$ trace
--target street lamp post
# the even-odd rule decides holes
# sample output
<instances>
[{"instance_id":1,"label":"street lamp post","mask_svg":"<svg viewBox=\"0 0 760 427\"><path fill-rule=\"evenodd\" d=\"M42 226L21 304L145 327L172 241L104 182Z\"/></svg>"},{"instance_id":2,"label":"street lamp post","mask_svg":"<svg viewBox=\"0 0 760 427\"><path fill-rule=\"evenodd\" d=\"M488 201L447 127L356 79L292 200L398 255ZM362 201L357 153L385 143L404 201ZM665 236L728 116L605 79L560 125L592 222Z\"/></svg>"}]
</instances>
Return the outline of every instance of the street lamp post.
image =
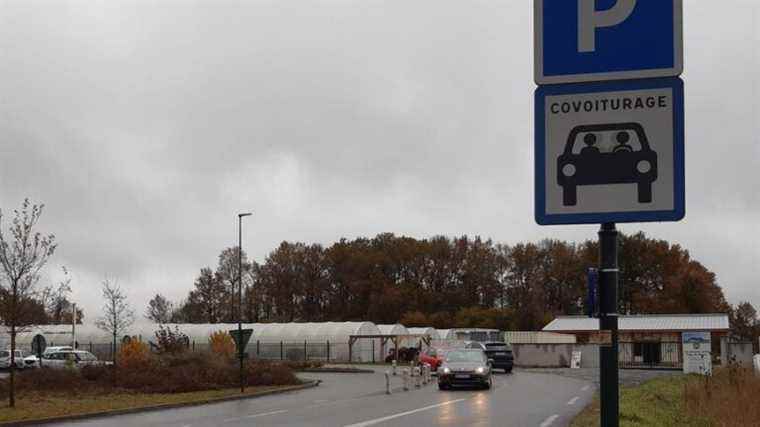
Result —
<instances>
[{"instance_id":1,"label":"street lamp post","mask_svg":"<svg viewBox=\"0 0 760 427\"><path fill-rule=\"evenodd\" d=\"M238 213L239 225L239 234L238 257L239 264L238 273L238 339L239 373L239 377L241 393L244 393L244 371L243 366L244 354L242 341L242 218L253 214L251 213Z\"/></svg>"}]
</instances>

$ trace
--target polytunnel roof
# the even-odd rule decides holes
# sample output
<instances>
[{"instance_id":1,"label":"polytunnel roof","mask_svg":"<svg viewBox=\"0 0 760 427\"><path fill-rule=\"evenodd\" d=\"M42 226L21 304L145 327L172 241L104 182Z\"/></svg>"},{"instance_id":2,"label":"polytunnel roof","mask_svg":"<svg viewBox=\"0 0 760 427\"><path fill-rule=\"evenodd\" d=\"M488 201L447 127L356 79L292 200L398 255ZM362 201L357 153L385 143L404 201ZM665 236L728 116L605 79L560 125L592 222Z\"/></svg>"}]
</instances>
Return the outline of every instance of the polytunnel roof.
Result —
<instances>
[{"instance_id":1,"label":"polytunnel roof","mask_svg":"<svg viewBox=\"0 0 760 427\"><path fill-rule=\"evenodd\" d=\"M346 341L350 335L380 335L381 333L377 326L371 322L322 322L318 323L265 323L253 325L254 333L254 338L260 340L315 340L342 339Z\"/></svg>"},{"instance_id":2,"label":"polytunnel roof","mask_svg":"<svg viewBox=\"0 0 760 427\"><path fill-rule=\"evenodd\" d=\"M408 335L409 333L408 329L404 325L398 324L384 324L382 325L377 325L379 330L382 335Z\"/></svg>"},{"instance_id":3,"label":"polytunnel roof","mask_svg":"<svg viewBox=\"0 0 760 427\"><path fill-rule=\"evenodd\" d=\"M408 328L409 334L414 335L427 335L431 337L433 339L439 339L438 333L437 332L434 328L430 327L418 327L414 328Z\"/></svg>"},{"instance_id":4,"label":"polytunnel roof","mask_svg":"<svg viewBox=\"0 0 760 427\"><path fill-rule=\"evenodd\" d=\"M176 327L189 338L196 341L205 341L214 332L221 330L228 331L232 329L237 329L237 324L230 324L218 323L216 324L164 324L163 326L174 330ZM29 327L27 331L18 335L18 340L23 343L30 342L35 335L40 334L44 335L49 342L59 342L58 336L61 336L60 341L71 339L71 325L41 325ZM76 338L79 343L91 342L96 343L111 342L112 337L109 333L98 328L94 323L76 324ZM153 340L160 324L145 322L140 322L132 325L117 337L120 341L125 335L134 336L139 336L145 341ZM242 328L250 328L253 324L243 324Z\"/></svg>"},{"instance_id":5,"label":"polytunnel roof","mask_svg":"<svg viewBox=\"0 0 760 427\"><path fill-rule=\"evenodd\" d=\"M252 340L300 341L305 340L333 340L347 342L350 335L382 335L380 330L373 322L339 322L297 323L250 323L242 324L243 329L253 329ZM177 328L192 340L205 342L212 333L222 330L226 331L237 329L237 324L215 323L217 324L163 324L172 330ZM70 339L71 325L43 325L30 327L27 332L18 335L19 342L31 342L34 335L42 333L50 341L59 341L54 337L61 336L61 341ZM108 333L98 328L93 324L76 325L76 337L78 342L83 343L92 342L96 343L109 342L112 338ZM124 335L139 336L145 341L153 339L156 331L160 328L158 323L141 322L132 325L118 337L119 341Z\"/></svg>"}]
</instances>

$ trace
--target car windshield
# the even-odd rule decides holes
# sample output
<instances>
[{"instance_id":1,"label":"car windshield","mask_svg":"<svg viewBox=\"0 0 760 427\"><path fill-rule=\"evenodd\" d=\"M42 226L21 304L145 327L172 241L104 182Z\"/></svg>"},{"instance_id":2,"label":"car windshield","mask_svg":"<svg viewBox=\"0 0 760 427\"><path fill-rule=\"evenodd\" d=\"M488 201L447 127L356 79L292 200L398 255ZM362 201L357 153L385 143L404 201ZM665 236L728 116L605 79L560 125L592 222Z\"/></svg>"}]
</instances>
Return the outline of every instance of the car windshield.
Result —
<instances>
[{"instance_id":1,"label":"car windshield","mask_svg":"<svg viewBox=\"0 0 760 427\"><path fill-rule=\"evenodd\" d=\"M620 150L627 151L642 151L642 145L635 130L609 130L607 131L583 132L578 133L573 146L572 153L577 154L584 152L584 149L592 150L596 149L600 153L612 153Z\"/></svg>"},{"instance_id":2,"label":"car windshield","mask_svg":"<svg viewBox=\"0 0 760 427\"><path fill-rule=\"evenodd\" d=\"M10 356L10 352L8 351L0 351L0 358L8 358Z\"/></svg>"},{"instance_id":3,"label":"car windshield","mask_svg":"<svg viewBox=\"0 0 760 427\"><path fill-rule=\"evenodd\" d=\"M446 361L455 363L460 362L481 362L484 360L484 356L482 352L478 351L452 351L447 354Z\"/></svg>"},{"instance_id":4,"label":"car windshield","mask_svg":"<svg viewBox=\"0 0 760 427\"><path fill-rule=\"evenodd\" d=\"M489 350L495 350L504 351L509 350L511 349L509 345L505 343L487 343L485 347Z\"/></svg>"}]
</instances>

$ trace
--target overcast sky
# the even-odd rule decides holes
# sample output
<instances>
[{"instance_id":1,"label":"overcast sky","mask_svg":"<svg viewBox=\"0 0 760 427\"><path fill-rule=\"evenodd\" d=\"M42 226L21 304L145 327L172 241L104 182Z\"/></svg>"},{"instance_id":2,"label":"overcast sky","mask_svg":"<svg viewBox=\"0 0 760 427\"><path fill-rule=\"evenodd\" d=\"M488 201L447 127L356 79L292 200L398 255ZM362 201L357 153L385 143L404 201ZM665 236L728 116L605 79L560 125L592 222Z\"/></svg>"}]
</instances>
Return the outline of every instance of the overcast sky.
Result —
<instances>
[{"instance_id":1,"label":"overcast sky","mask_svg":"<svg viewBox=\"0 0 760 427\"><path fill-rule=\"evenodd\" d=\"M60 243L42 284L54 279L61 264L73 273L74 298L91 321L100 313L99 282L106 277L117 278L140 315L151 295L160 292L175 300L186 296L201 266L215 266L220 249L237 244L237 211L253 210L255 216L245 219L243 248L259 262L284 239L329 244L338 239L392 232L422 238L434 235L482 235L507 244L550 237L578 241L596 237L597 226L538 227L533 221L532 2L525 0L478 1L434 0L106 1L62 1L0 0L0 206L5 212L19 206L24 197L47 204L40 230L55 233ZM620 225L622 232L645 231L649 236L679 243L716 274L730 302L748 300L760 307L760 130L757 99L760 70L760 8L755 0L687 0L685 13L687 125L687 219L679 223Z\"/></svg>"}]
</instances>

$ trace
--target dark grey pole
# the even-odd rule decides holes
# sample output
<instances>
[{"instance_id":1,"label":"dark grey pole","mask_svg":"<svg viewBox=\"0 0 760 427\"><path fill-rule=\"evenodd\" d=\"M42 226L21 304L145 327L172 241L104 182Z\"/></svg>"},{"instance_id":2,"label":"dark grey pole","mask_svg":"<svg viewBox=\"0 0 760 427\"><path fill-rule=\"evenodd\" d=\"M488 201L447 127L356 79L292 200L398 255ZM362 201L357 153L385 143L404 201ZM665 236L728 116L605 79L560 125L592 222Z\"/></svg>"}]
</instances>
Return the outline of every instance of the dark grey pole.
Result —
<instances>
[{"instance_id":1,"label":"dark grey pole","mask_svg":"<svg viewBox=\"0 0 760 427\"><path fill-rule=\"evenodd\" d=\"M238 336L239 378L241 393L244 393L245 387L243 361L244 363L244 355L242 339L242 218L251 215L251 213L238 214L239 224L239 235L238 256L239 260L238 279Z\"/></svg>"},{"instance_id":2,"label":"dark grey pole","mask_svg":"<svg viewBox=\"0 0 760 427\"><path fill-rule=\"evenodd\" d=\"M599 282L600 317L599 321L600 331L609 331L611 338L610 344L602 343L599 350L600 362L600 400L601 408L600 415L601 426L608 427L617 427L619 423L619 396L618 373L618 325L617 302L618 274L618 233L614 223L605 223L600 226L599 237L600 259Z\"/></svg>"}]
</instances>

